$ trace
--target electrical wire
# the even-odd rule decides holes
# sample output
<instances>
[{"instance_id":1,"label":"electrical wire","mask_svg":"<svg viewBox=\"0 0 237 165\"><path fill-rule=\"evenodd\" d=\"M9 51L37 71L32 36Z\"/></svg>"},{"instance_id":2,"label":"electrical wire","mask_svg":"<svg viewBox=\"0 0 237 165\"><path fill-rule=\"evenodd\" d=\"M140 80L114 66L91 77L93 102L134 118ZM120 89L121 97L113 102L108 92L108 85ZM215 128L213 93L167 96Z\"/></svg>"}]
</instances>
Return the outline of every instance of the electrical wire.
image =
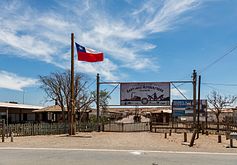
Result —
<instances>
[{"instance_id":1,"label":"electrical wire","mask_svg":"<svg viewBox=\"0 0 237 165\"><path fill-rule=\"evenodd\" d=\"M218 58L208 65L203 69L199 71L200 74L204 72L212 66L217 63L225 57L230 54L237 49L237 45L236 45L233 47L224 54Z\"/></svg>"},{"instance_id":2,"label":"electrical wire","mask_svg":"<svg viewBox=\"0 0 237 165\"><path fill-rule=\"evenodd\" d=\"M231 84L217 83L200 83L204 85L208 85L221 86L237 86L237 84Z\"/></svg>"},{"instance_id":3,"label":"electrical wire","mask_svg":"<svg viewBox=\"0 0 237 165\"><path fill-rule=\"evenodd\" d=\"M96 82L96 78L92 83L87 86L87 88L89 88Z\"/></svg>"},{"instance_id":4,"label":"electrical wire","mask_svg":"<svg viewBox=\"0 0 237 165\"><path fill-rule=\"evenodd\" d=\"M105 99L109 98L110 96L120 84L116 85L118 86L115 86L113 90L107 95Z\"/></svg>"}]
</instances>

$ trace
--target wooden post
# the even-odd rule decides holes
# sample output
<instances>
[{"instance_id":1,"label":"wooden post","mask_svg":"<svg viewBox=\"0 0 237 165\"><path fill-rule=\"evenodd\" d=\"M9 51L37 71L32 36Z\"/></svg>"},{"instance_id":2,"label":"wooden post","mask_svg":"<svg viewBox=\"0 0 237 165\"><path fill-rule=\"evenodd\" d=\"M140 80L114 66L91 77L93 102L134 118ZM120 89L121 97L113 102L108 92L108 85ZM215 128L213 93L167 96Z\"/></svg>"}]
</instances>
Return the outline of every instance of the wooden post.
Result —
<instances>
[{"instance_id":1,"label":"wooden post","mask_svg":"<svg viewBox=\"0 0 237 165\"><path fill-rule=\"evenodd\" d=\"M191 141L189 146L192 147L194 144L195 137L196 135L196 131L197 133L196 129L195 129L192 136Z\"/></svg>"},{"instance_id":2,"label":"wooden post","mask_svg":"<svg viewBox=\"0 0 237 165\"><path fill-rule=\"evenodd\" d=\"M184 142L187 142L187 134L188 133L184 132Z\"/></svg>"},{"instance_id":3,"label":"wooden post","mask_svg":"<svg viewBox=\"0 0 237 165\"><path fill-rule=\"evenodd\" d=\"M197 140L199 138L200 124L200 107L201 103L200 96L200 91L201 81L201 77L199 74L198 83L198 112L197 125L198 129L197 136Z\"/></svg>"},{"instance_id":4,"label":"wooden post","mask_svg":"<svg viewBox=\"0 0 237 165\"><path fill-rule=\"evenodd\" d=\"M227 131L226 134L226 140L229 140L230 136L230 132Z\"/></svg>"},{"instance_id":5,"label":"wooden post","mask_svg":"<svg viewBox=\"0 0 237 165\"><path fill-rule=\"evenodd\" d=\"M2 120L2 142L6 141L5 140L5 120Z\"/></svg>"},{"instance_id":6,"label":"wooden post","mask_svg":"<svg viewBox=\"0 0 237 165\"><path fill-rule=\"evenodd\" d=\"M100 132L100 128L99 121L100 123L99 118L99 108L100 104L99 106L100 102L99 104L100 100L99 95L100 87L100 83L99 85L100 79L100 77L98 73L97 74L97 99L96 103L97 113L97 119L96 117L97 121L97 131Z\"/></svg>"},{"instance_id":7,"label":"wooden post","mask_svg":"<svg viewBox=\"0 0 237 165\"><path fill-rule=\"evenodd\" d=\"M13 142L14 133L13 133L11 129L11 142Z\"/></svg>"},{"instance_id":8,"label":"wooden post","mask_svg":"<svg viewBox=\"0 0 237 165\"><path fill-rule=\"evenodd\" d=\"M230 148L233 148L233 139L230 138Z\"/></svg>"},{"instance_id":9,"label":"wooden post","mask_svg":"<svg viewBox=\"0 0 237 165\"><path fill-rule=\"evenodd\" d=\"M7 107L6 114L6 129L7 139L8 137L9 132L8 128L9 124L8 125L9 121L8 122L9 115L9 111Z\"/></svg>"},{"instance_id":10,"label":"wooden post","mask_svg":"<svg viewBox=\"0 0 237 165\"><path fill-rule=\"evenodd\" d=\"M221 136L222 135L218 134L218 143L219 143L223 142L221 140Z\"/></svg>"},{"instance_id":11,"label":"wooden post","mask_svg":"<svg viewBox=\"0 0 237 165\"><path fill-rule=\"evenodd\" d=\"M204 135L204 123L202 121L202 126L201 127L202 131L202 135Z\"/></svg>"},{"instance_id":12,"label":"wooden post","mask_svg":"<svg viewBox=\"0 0 237 165\"><path fill-rule=\"evenodd\" d=\"M74 33L71 33L71 101L70 99L71 103L71 107L70 114L69 119L70 117L69 130L69 135L75 135L75 124L74 126L75 120L75 107L74 107L75 105L74 100L75 102L74 89Z\"/></svg>"},{"instance_id":13,"label":"wooden post","mask_svg":"<svg viewBox=\"0 0 237 165\"><path fill-rule=\"evenodd\" d=\"M152 122L150 122L150 132L152 132Z\"/></svg>"},{"instance_id":14,"label":"wooden post","mask_svg":"<svg viewBox=\"0 0 237 165\"><path fill-rule=\"evenodd\" d=\"M196 79L197 73L196 75L196 70L193 70L193 77L192 75L193 81L193 120L194 130L196 127Z\"/></svg>"},{"instance_id":15,"label":"wooden post","mask_svg":"<svg viewBox=\"0 0 237 165\"><path fill-rule=\"evenodd\" d=\"M165 131L165 137L163 138L167 138L167 133Z\"/></svg>"}]
</instances>

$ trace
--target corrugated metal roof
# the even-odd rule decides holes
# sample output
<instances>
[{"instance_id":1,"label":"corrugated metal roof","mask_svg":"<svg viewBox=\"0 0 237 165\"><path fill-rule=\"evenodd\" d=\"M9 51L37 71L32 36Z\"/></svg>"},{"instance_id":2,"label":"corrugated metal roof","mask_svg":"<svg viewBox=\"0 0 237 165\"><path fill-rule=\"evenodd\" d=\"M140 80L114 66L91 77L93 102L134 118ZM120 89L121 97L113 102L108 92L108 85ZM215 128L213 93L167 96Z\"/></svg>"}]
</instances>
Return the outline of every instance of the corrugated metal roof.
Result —
<instances>
[{"instance_id":1,"label":"corrugated metal roof","mask_svg":"<svg viewBox=\"0 0 237 165\"><path fill-rule=\"evenodd\" d=\"M35 113L46 112L62 112L62 110L60 106L58 105L51 105L53 106L49 106L38 110L31 111ZM91 112L92 110L93 109L89 109L85 110L81 110L84 112ZM65 108L65 111L67 111L67 108Z\"/></svg>"},{"instance_id":2,"label":"corrugated metal roof","mask_svg":"<svg viewBox=\"0 0 237 165\"><path fill-rule=\"evenodd\" d=\"M0 107L5 108L12 108L27 109L39 109L44 108L42 106L38 106L32 105L23 104L9 103L0 102Z\"/></svg>"},{"instance_id":3,"label":"corrugated metal roof","mask_svg":"<svg viewBox=\"0 0 237 165\"><path fill-rule=\"evenodd\" d=\"M61 107L58 105L52 105L54 106L49 106L41 109L32 111L32 112L36 113L45 112L62 112ZM67 109L64 110L67 111Z\"/></svg>"}]
</instances>

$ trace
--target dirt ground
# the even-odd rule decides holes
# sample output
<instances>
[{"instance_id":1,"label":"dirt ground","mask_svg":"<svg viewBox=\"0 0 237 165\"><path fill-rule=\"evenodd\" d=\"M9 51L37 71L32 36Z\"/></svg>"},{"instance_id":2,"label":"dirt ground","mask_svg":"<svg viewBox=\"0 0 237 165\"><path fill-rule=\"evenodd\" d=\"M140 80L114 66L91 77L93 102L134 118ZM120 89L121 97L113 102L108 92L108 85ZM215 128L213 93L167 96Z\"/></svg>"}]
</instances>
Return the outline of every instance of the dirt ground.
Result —
<instances>
[{"instance_id":1,"label":"dirt ground","mask_svg":"<svg viewBox=\"0 0 237 165\"><path fill-rule=\"evenodd\" d=\"M60 135L36 136L14 137L14 142L10 142L10 138L6 138L4 143L0 142L0 147L21 147L48 148L64 148L97 149L104 149L139 150L149 150L166 151L203 152L228 152L237 153L237 148L226 148L229 144L229 140L226 140L225 136L222 136L222 143L217 143L218 135L208 135L208 136L200 134L198 139L195 140L195 146L191 147L182 144L184 138L184 134L179 134L173 133L170 137L167 133L167 138L165 139L164 133L137 132L131 133L100 132L92 132L88 133L79 133L74 136ZM188 142L190 142L192 134L188 134ZM233 144L237 147L237 140L233 140Z\"/></svg>"}]
</instances>

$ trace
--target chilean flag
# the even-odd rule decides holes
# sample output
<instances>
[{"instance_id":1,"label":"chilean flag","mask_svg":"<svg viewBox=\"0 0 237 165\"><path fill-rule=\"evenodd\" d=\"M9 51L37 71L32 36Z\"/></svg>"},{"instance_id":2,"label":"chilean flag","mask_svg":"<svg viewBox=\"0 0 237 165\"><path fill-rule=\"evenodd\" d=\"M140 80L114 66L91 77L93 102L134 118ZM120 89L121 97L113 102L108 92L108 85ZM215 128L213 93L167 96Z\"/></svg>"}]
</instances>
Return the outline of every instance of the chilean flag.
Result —
<instances>
[{"instance_id":1,"label":"chilean flag","mask_svg":"<svg viewBox=\"0 0 237 165\"><path fill-rule=\"evenodd\" d=\"M98 62L103 61L104 57L103 58L103 53L101 52L96 52L95 50L88 48L82 46L77 43L75 43L76 45L78 55L78 59L79 61L94 62Z\"/></svg>"}]
</instances>

